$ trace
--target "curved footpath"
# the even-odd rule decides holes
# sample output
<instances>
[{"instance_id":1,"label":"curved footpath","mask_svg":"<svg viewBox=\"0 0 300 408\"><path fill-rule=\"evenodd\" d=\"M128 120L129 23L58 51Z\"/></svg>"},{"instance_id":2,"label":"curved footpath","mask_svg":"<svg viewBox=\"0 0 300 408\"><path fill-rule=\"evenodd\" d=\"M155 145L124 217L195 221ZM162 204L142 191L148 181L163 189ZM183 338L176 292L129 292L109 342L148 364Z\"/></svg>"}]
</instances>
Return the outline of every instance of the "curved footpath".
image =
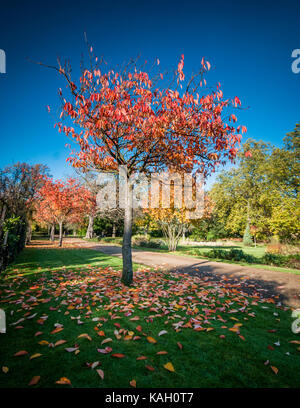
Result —
<instances>
[{"instance_id":1,"label":"curved footpath","mask_svg":"<svg viewBox=\"0 0 300 408\"><path fill-rule=\"evenodd\" d=\"M230 264L219 262L214 262L209 260L165 253L146 251L138 249L133 249L133 261L137 263L146 265L155 268L161 268L168 271L193 274L210 281L222 281L222 284L228 284L247 293L257 293L260 297L273 298L276 303L280 302L293 308L300 307L300 275L264 269L260 269L234 264ZM99 244L78 239L72 239L72 243L79 247L86 247L91 249L100 251L108 255L122 257L122 247L115 245L103 244Z\"/></svg>"}]
</instances>

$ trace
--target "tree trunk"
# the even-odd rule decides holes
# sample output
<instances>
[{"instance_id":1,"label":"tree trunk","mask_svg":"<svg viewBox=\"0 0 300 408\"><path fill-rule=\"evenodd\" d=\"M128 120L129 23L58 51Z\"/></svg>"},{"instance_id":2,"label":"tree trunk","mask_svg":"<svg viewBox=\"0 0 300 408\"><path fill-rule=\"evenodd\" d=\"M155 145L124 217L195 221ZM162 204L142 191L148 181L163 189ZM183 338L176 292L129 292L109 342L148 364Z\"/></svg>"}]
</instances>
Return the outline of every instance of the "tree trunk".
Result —
<instances>
[{"instance_id":1,"label":"tree trunk","mask_svg":"<svg viewBox=\"0 0 300 408\"><path fill-rule=\"evenodd\" d=\"M88 239L94 238L93 237L94 232L93 228L94 222L94 217L93 215L89 215L89 222L88 227L87 229L85 238Z\"/></svg>"},{"instance_id":2,"label":"tree trunk","mask_svg":"<svg viewBox=\"0 0 300 408\"><path fill-rule=\"evenodd\" d=\"M31 242L32 234L32 229L30 224L28 224L26 235L26 244L29 244Z\"/></svg>"},{"instance_id":3,"label":"tree trunk","mask_svg":"<svg viewBox=\"0 0 300 408\"><path fill-rule=\"evenodd\" d=\"M62 247L63 237L63 222L59 222L59 247Z\"/></svg>"},{"instance_id":4,"label":"tree trunk","mask_svg":"<svg viewBox=\"0 0 300 408\"><path fill-rule=\"evenodd\" d=\"M50 241L53 242L54 242L55 229L55 225L53 223L50 228Z\"/></svg>"},{"instance_id":5,"label":"tree trunk","mask_svg":"<svg viewBox=\"0 0 300 408\"><path fill-rule=\"evenodd\" d=\"M133 280L132 259L131 241L132 235L132 229L133 217L132 210L133 212L132 205L133 201L132 192L132 187L127 178L127 182L125 188L125 204L124 225L124 229L122 251L123 267L122 278L122 282L127 286L131 285Z\"/></svg>"},{"instance_id":6,"label":"tree trunk","mask_svg":"<svg viewBox=\"0 0 300 408\"><path fill-rule=\"evenodd\" d=\"M182 238L183 244L185 242L186 236L185 238L186 229L184 225L182 234Z\"/></svg>"},{"instance_id":7,"label":"tree trunk","mask_svg":"<svg viewBox=\"0 0 300 408\"><path fill-rule=\"evenodd\" d=\"M113 222L112 237L115 238L116 236L116 226L115 222Z\"/></svg>"}]
</instances>

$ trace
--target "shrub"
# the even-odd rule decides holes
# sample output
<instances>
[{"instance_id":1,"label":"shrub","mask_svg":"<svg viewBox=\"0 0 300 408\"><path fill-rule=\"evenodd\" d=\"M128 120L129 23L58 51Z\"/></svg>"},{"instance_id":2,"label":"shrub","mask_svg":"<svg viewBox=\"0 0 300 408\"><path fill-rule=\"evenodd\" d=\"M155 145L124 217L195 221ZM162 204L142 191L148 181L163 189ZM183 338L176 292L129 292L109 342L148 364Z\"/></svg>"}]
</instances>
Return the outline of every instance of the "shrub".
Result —
<instances>
[{"instance_id":1,"label":"shrub","mask_svg":"<svg viewBox=\"0 0 300 408\"><path fill-rule=\"evenodd\" d=\"M224 260L231 260L237 262L246 262L250 264L254 263L274 266L281 267L287 267L296 269L300 269L300 254L290 255L282 255L278 254L266 253L263 257L259 258L249 254L247 254L241 250L236 249L232 249L228 251L224 250L217 249L213 249L209 251L201 254L202 253L198 250L197 256L205 256L209 258Z\"/></svg>"},{"instance_id":2,"label":"shrub","mask_svg":"<svg viewBox=\"0 0 300 408\"><path fill-rule=\"evenodd\" d=\"M160 248L161 246L161 245L160 241L156 241L150 240L148 241L141 241L138 246L152 248Z\"/></svg>"},{"instance_id":3,"label":"shrub","mask_svg":"<svg viewBox=\"0 0 300 408\"><path fill-rule=\"evenodd\" d=\"M5 269L7 265L13 261L18 253L24 248L26 239L26 228L27 224L22 220L18 217L12 217L5 220L3 230L4 234L0 243L0 272ZM7 237L5 244L5 237Z\"/></svg>"},{"instance_id":4,"label":"shrub","mask_svg":"<svg viewBox=\"0 0 300 408\"><path fill-rule=\"evenodd\" d=\"M229 260L233 260L234 261L239 262L243 261L248 263L252 263L259 262L257 258L251 255L245 253L241 250L236 249L232 249L228 251L226 250L214 249L210 251L203 254L210 258Z\"/></svg>"},{"instance_id":5,"label":"shrub","mask_svg":"<svg viewBox=\"0 0 300 408\"><path fill-rule=\"evenodd\" d=\"M271 243L267 245L266 252L269 253L273 254L290 255L295 255L300 254L300 250L299 246L285 244L275 243Z\"/></svg>"}]
</instances>

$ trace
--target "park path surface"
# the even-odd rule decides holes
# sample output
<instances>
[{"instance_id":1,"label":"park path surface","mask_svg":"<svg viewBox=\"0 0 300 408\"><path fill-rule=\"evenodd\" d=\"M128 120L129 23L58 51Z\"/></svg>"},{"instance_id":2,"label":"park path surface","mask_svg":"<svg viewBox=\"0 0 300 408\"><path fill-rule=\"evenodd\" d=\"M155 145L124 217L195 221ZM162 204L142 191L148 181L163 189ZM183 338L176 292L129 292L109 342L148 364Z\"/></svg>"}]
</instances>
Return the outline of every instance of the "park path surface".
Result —
<instances>
[{"instance_id":1,"label":"park path surface","mask_svg":"<svg viewBox=\"0 0 300 408\"><path fill-rule=\"evenodd\" d=\"M295 274L264 269L258 269L235 264L230 264L219 262L214 262L210 260L166 253L147 251L137 249L133 249L132 254L134 262L156 268L161 268L168 271L193 274L210 281L222 281L222 284L227 284L247 293L256 293L258 296L266 298L273 298L276 303L280 302L293 308L300 307L300 275ZM84 247L100 251L108 255L122 257L122 249L120 246L107 244L99 244L78 239L72 239L72 243L78 247Z\"/></svg>"}]
</instances>

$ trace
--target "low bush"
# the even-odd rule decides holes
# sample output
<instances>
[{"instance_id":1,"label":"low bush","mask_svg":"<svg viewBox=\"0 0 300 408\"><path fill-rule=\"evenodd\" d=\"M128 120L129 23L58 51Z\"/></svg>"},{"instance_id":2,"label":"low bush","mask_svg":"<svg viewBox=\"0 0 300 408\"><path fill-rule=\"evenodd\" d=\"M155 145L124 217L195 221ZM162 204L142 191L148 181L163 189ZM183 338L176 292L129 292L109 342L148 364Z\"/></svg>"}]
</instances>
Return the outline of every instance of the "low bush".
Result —
<instances>
[{"instance_id":1,"label":"low bush","mask_svg":"<svg viewBox=\"0 0 300 408\"><path fill-rule=\"evenodd\" d=\"M26 239L26 223L18 217L12 217L5 220L4 225L3 231L4 233L1 239L0 246L0 272L5 269L7 265L11 263L15 258L18 253L24 248Z\"/></svg>"},{"instance_id":2,"label":"low bush","mask_svg":"<svg viewBox=\"0 0 300 408\"><path fill-rule=\"evenodd\" d=\"M280 267L287 267L296 269L300 269L300 254L288 255L284 255L273 253L267 253L259 258L249 254L247 254L241 250L236 249L226 250L214 249L204 253L198 252L197 256L204 256L213 259L227 260L231 260L237 262L245 262L251 264L261 264Z\"/></svg>"},{"instance_id":3,"label":"low bush","mask_svg":"<svg viewBox=\"0 0 300 408\"><path fill-rule=\"evenodd\" d=\"M229 260L233 260L234 261L239 262L243 261L249 263L254 263L258 261L259 260L255 257L251 255L247 254L241 250L237 249L232 249L228 251L226 250L214 249L202 254L210 258Z\"/></svg>"}]
</instances>

